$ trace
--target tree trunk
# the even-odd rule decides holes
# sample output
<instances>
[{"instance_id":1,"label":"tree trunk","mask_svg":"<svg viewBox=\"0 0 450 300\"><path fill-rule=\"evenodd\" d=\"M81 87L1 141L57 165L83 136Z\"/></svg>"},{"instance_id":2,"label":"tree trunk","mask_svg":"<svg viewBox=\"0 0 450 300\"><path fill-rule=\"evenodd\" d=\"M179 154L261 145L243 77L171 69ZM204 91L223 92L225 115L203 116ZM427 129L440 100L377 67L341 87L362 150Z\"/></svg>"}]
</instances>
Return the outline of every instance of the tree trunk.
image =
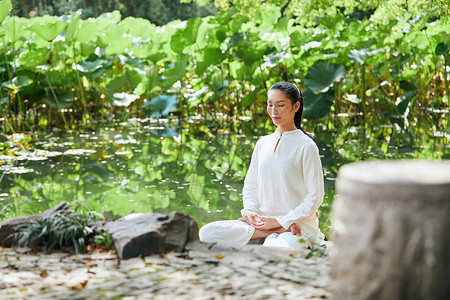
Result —
<instances>
[{"instance_id":1,"label":"tree trunk","mask_svg":"<svg viewBox=\"0 0 450 300\"><path fill-rule=\"evenodd\" d=\"M335 300L348 299L450 299L450 163L433 161L386 161L349 164L339 170L336 186L337 198L334 204L335 217L334 224L334 248L332 254L332 288Z\"/></svg>"}]
</instances>

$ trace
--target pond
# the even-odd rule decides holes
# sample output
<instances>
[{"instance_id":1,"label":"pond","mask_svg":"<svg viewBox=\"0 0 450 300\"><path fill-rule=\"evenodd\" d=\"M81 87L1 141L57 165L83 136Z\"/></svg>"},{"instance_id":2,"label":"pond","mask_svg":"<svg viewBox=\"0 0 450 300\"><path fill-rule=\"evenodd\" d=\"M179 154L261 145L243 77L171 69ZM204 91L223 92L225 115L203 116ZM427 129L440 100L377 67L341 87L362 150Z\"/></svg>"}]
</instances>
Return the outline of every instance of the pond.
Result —
<instances>
[{"instance_id":1,"label":"pond","mask_svg":"<svg viewBox=\"0 0 450 300\"><path fill-rule=\"evenodd\" d=\"M147 120L133 119L125 123L97 126L93 129L80 129L72 132L58 131L30 134L26 140L34 140L28 144L19 142L28 135L3 136L3 150L9 146L9 155L0 154L0 219L23 215L39 213L62 201L67 201L71 207L80 212L93 212L99 216L112 219L134 212L154 212L167 213L173 210L181 211L195 218L200 226L214 220L238 218L242 203L242 187L254 145L260 135L273 132L274 127L269 124L244 135L222 131L211 132L209 126L192 124L177 126L175 122L169 120L154 122ZM313 128L315 141L319 147L324 171L325 183L325 199L320 211L320 227L329 237L331 220L331 205L335 196L334 185L339 167L352 161L386 159L436 159L449 158L448 134L417 127L402 129L395 125L359 126L348 123L343 126L317 125Z\"/></svg>"}]
</instances>

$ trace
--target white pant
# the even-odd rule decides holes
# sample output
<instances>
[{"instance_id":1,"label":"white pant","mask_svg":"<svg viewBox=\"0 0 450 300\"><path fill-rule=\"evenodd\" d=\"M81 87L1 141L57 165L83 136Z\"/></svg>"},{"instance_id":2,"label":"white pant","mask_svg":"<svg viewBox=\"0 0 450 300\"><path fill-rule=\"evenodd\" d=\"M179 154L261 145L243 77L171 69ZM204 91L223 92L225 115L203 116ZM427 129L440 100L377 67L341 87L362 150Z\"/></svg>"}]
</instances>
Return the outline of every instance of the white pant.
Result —
<instances>
[{"instance_id":1,"label":"white pant","mask_svg":"<svg viewBox=\"0 0 450 300\"><path fill-rule=\"evenodd\" d=\"M226 220L224 221L217 221L204 225L199 232L200 241L208 243L216 243L228 246L243 246L249 242L255 230L255 228L242 221L236 220ZM300 243L301 238L292 234L291 232L285 232L280 234L274 233L268 236L265 240L263 246L291 247L292 248L303 248L311 245L307 242Z\"/></svg>"}]
</instances>

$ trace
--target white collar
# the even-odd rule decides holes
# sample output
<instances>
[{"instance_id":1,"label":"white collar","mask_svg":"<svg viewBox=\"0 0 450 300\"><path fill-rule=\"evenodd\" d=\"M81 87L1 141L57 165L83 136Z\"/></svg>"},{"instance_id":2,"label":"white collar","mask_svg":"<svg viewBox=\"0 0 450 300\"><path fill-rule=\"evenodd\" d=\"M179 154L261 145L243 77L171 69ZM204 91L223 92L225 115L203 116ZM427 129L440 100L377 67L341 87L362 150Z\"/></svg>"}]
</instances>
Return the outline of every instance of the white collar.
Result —
<instances>
[{"instance_id":1,"label":"white collar","mask_svg":"<svg viewBox=\"0 0 450 300\"><path fill-rule=\"evenodd\" d=\"M289 131L285 131L282 135L277 129L274 133L276 137L287 136L294 135L298 134L302 132L300 129L296 129Z\"/></svg>"}]
</instances>

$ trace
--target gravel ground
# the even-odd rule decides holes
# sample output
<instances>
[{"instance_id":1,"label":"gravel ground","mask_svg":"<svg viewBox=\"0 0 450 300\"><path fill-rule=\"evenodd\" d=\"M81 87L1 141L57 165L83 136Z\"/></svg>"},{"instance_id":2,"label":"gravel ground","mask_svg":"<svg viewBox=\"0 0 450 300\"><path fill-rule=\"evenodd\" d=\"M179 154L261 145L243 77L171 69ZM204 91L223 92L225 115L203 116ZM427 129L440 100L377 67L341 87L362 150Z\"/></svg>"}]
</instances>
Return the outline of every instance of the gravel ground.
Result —
<instances>
[{"instance_id":1,"label":"gravel ground","mask_svg":"<svg viewBox=\"0 0 450 300\"><path fill-rule=\"evenodd\" d=\"M188 245L186 252L150 256L119 261L114 252L95 252L88 254L70 254L58 252L48 254L34 253L27 249L1 249L0 254L0 299L190 299L330 299L329 286L330 263L327 256L307 258L308 250L295 250L255 245L248 245L239 249L227 248L195 242Z\"/></svg>"}]
</instances>

